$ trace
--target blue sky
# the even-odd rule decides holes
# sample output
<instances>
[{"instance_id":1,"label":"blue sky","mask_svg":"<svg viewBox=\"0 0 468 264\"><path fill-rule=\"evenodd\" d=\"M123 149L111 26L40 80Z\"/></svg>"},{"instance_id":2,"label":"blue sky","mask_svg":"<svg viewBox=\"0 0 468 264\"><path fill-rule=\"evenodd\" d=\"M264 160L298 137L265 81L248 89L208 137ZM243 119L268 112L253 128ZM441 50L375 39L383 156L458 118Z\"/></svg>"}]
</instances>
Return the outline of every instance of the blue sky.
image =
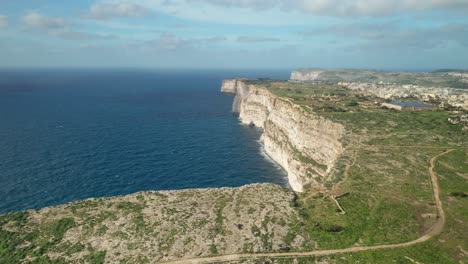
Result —
<instances>
[{"instance_id":1,"label":"blue sky","mask_svg":"<svg viewBox=\"0 0 468 264\"><path fill-rule=\"evenodd\" d=\"M0 0L0 67L127 67L160 68L294 68L302 67L357 68L424 70L439 68L468 68L468 0L235 0L83 0L79 1L25 0L6 1Z\"/></svg>"}]
</instances>

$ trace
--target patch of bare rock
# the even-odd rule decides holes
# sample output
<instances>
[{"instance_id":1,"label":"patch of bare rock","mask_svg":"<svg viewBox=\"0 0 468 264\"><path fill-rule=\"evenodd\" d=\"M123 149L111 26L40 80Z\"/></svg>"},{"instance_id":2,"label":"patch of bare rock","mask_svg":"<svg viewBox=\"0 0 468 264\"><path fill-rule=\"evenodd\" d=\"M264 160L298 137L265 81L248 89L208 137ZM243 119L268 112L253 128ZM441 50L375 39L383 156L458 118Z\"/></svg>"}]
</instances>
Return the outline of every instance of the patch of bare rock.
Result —
<instances>
[{"instance_id":1,"label":"patch of bare rock","mask_svg":"<svg viewBox=\"0 0 468 264\"><path fill-rule=\"evenodd\" d=\"M77 252L70 254L63 251L51 249L47 254L51 259L63 258L68 261L76 261L92 252L105 252L105 263L117 263L121 261L132 263L165 261L174 259L198 257L222 254L254 252L286 251L291 249L300 250L309 239L300 234L291 231L291 226L297 223L299 216L293 205L294 192L273 184L254 184L236 188L194 189L173 191L145 192L108 198L90 199L38 210L29 210L30 227L67 218L74 219L75 226L67 230L57 248L80 244L84 246Z\"/></svg>"}]
</instances>

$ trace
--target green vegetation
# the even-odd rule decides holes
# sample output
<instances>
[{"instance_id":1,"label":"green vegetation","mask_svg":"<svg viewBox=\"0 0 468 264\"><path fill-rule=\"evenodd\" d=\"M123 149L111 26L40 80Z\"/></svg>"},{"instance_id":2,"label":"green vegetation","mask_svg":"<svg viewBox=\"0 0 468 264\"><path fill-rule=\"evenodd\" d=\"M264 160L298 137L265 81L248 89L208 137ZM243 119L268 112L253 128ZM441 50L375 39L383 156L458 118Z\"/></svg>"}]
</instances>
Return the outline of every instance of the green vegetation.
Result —
<instances>
[{"instance_id":1,"label":"green vegetation","mask_svg":"<svg viewBox=\"0 0 468 264\"><path fill-rule=\"evenodd\" d=\"M439 158L436 163L435 171L438 175L441 192L440 196L442 200L444 210L447 218L445 227L443 233L430 241L408 247L340 254L324 257L298 258L299 263L309 263L314 260L334 263L334 261L341 263L459 263L467 263L468 259L468 255L466 254L468 231L466 227L466 221L468 218L468 199L461 197L453 197L452 193L468 189L468 184L466 178L468 174L468 154L463 150L456 150ZM369 240L370 244L377 244L382 235L386 234L395 235L401 233L387 232L388 230L369 227L369 230L379 231L369 236L373 241ZM383 208L386 213L396 214L404 218L403 210L401 212L401 206L389 204L389 208ZM387 223L380 225L384 227L399 226L403 226L408 219L402 219L400 223ZM271 263L291 263L294 258L285 258ZM347 203L347 211L353 211L356 205L351 203ZM381 215L379 221L388 221L389 215ZM340 221L333 218L332 208L328 210L332 217L332 221ZM352 199L352 197L347 196L343 199ZM263 259L257 259L259 264ZM371 221L379 225L378 221ZM323 234L318 233L317 236L323 236ZM385 237L385 239L393 239L390 237ZM330 237L330 239L336 239L336 237ZM409 223L414 222L409 219ZM406 239L410 240L412 238L408 237Z\"/></svg>"},{"instance_id":2,"label":"green vegetation","mask_svg":"<svg viewBox=\"0 0 468 264\"><path fill-rule=\"evenodd\" d=\"M215 228L215 234L219 234L223 235L225 234L224 223L223 211L226 206L228 197L222 196L217 199L216 219Z\"/></svg>"},{"instance_id":3,"label":"green vegetation","mask_svg":"<svg viewBox=\"0 0 468 264\"><path fill-rule=\"evenodd\" d=\"M319 168L325 171L326 170L328 169L328 166L324 164L319 163L313 159L309 157L302 154L302 152L298 151L298 150L291 146L293 148L294 154L300 161L310 164L314 165L315 168Z\"/></svg>"},{"instance_id":4,"label":"green vegetation","mask_svg":"<svg viewBox=\"0 0 468 264\"><path fill-rule=\"evenodd\" d=\"M355 133L359 133L365 135L369 145L396 145L403 146L407 145L426 146L457 147L466 144L468 133L462 130L461 126L451 124L448 120L450 113L443 111L427 111L405 112L390 111L382 109L374 109L371 111L364 111L352 113L325 113L324 116L333 120L344 124Z\"/></svg>"},{"instance_id":5,"label":"green vegetation","mask_svg":"<svg viewBox=\"0 0 468 264\"><path fill-rule=\"evenodd\" d=\"M307 112L320 113L331 113L360 112L363 110L359 106L359 102L363 102L372 104L375 102L383 102L383 100L378 98L362 96L360 93L354 92L338 85L327 85L304 83L297 83L285 81L261 80L250 80L246 83L255 84L258 86L266 88L277 96L292 99L294 103L300 106Z\"/></svg>"},{"instance_id":6,"label":"green vegetation","mask_svg":"<svg viewBox=\"0 0 468 264\"><path fill-rule=\"evenodd\" d=\"M83 235L100 237L106 234L110 228L102 222L109 220L113 221L117 220L117 210L128 216L133 220L135 232L148 232L141 214L145 201L137 197L138 203L125 202L113 203L106 203L104 199L91 199L77 202L64 207L67 213L60 217L57 211L50 211L44 215L45 219L39 221L31 219L31 212L27 211L0 215L0 263L69 263L62 257L51 258L49 254L57 254L69 257L78 254L82 256L77 263L104 263L106 251L95 251L91 244L73 243L63 239L69 230L78 227L83 230ZM120 230L111 234L112 237L123 238L128 238L128 234ZM80 219L79 223L74 219Z\"/></svg>"},{"instance_id":7,"label":"green vegetation","mask_svg":"<svg viewBox=\"0 0 468 264\"><path fill-rule=\"evenodd\" d=\"M86 255L81 263L98 264L104 264L106 253L105 251L100 251L98 252L93 252L88 255Z\"/></svg>"},{"instance_id":8,"label":"green vegetation","mask_svg":"<svg viewBox=\"0 0 468 264\"><path fill-rule=\"evenodd\" d=\"M318 80L323 82L335 84L339 82L372 82L376 83L379 82L399 84L403 85L408 84L436 87L448 87L466 89L468 88L468 82L460 77L449 74L450 73L467 73L463 70L439 70L431 73L413 72L391 72L385 71L365 70L343 69L335 69L331 70L325 69L301 69L297 72L308 73L306 72L316 71L321 72Z\"/></svg>"},{"instance_id":9,"label":"green vegetation","mask_svg":"<svg viewBox=\"0 0 468 264\"><path fill-rule=\"evenodd\" d=\"M325 85L268 81L260 84L279 96L286 97L322 116L344 125L348 132L345 139L348 149L338 162L332 179L344 180L330 193L307 192L299 195L296 206L302 217L301 224L291 224L289 241L303 228L317 244L317 249L334 249L360 245L364 246L401 243L416 239L425 233L435 221L436 212L428 169L428 161L434 156L448 149L459 149L442 158L438 164L447 164L436 168L442 179L447 179L448 173L459 178L448 181L441 180L446 207L455 206L455 210L447 209L448 219L458 215L457 221L448 222L443 243L436 240L412 247L417 250L423 250L424 254L408 254L413 250L401 249L376 251L347 254L343 259L342 255L330 258L345 263L365 262L388 263L389 258L397 262L412 263L401 253L422 263L451 263L466 257L461 249L467 249L466 237L468 237L466 223L468 216L466 193L468 189L466 181L468 171L466 151L468 139L468 134L458 125L454 125L448 122L449 112L439 111L402 112L386 110L373 105L373 101L380 102L378 98L362 95L330 85ZM339 199L340 203L347 213L342 215L329 195L338 195L343 193L350 194ZM438 244L445 244L446 251L441 251ZM453 183L452 188L443 185L449 182ZM457 230L465 230L460 234L455 234ZM434 258L434 251L441 254Z\"/></svg>"},{"instance_id":10,"label":"green vegetation","mask_svg":"<svg viewBox=\"0 0 468 264\"><path fill-rule=\"evenodd\" d=\"M31 259L31 263L64 263L64 259L60 258L53 261L43 254L49 251L56 247L61 242L66 231L75 226L74 220L70 218L63 218L54 222L48 222L32 225L28 220L29 212L18 212L0 216L0 222L1 226L9 226L6 231L5 228L0 229L0 263L20 263L23 259L27 257Z\"/></svg>"},{"instance_id":11,"label":"green vegetation","mask_svg":"<svg viewBox=\"0 0 468 264\"><path fill-rule=\"evenodd\" d=\"M210 247L210 253L214 255L218 254L218 250L216 246L217 245L211 244Z\"/></svg>"},{"instance_id":12,"label":"green vegetation","mask_svg":"<svg viewBox=\"0 0 468 264\"><path fill-rule=\"evenodd\" d=\"M69 218L63 218L49 226L49 230L53 237L53 241L57 243L61 241L66 231L71 228L75 226L75 222L73 219Z\"/></svg>"},{"instance_id":13,"label":"green vegetation","mask_svg":"<svg viewBox=\"0 0 468 264\"><path fill-rule=\"evenodd\" d=\"M399 263L403 264L426 263L432 263L437 264L441 263L448 264L455 264L459 263L447 255L443 248L438 248L429 242L424 243L409 247L394 249L384 249L380 250L351 253L338 254L330 256L304 257L264 258L259 258L248 263L264 264L262 263L281 264L298 263L298 264L321 263L341 263L345 264L368 263L378 264Z\"/></svg>"},{"instance_id":14,"label":"green vegetation","mask_svg":"<svg viewBox=\"0 0 468 264\"><path fill-rule=\"evenodd\" d=\"M69 256L76 253L83 251L85 249L85 245L84 245L81 243L75 243L77 244L69 245L67 243L66 254L68 256Z\"/></svg>"},{"instance_id":15,"label":"green vegetation","mask_svg":"<svg viewBox=\"0 0 468 264\"><path fill-rule=\"evenodd\" d=\"M140 203L124 202L120 202L117 206L117 208L124 211L128 213L139 213L143 209L143 205Z\"/></svg>"},{"instance_id":16,"label":"green vegetation","mask_svg":"<svg viewBox=\"0 0 468 264\"><path fill-rule=\"evenodd\" d=\"M467 239L468 235L467 221L468 217L468 199L465 197L454 197L452 193L468 190L468 155L466 151L458 150L441 157L437 162L435 167L435 171L439 176L439 184L441 188L441 198L446 214L446 223L444 231L438 239L431 241L431 245L435 248L441 248L450 259L460 259L467 264L468 260L468 255L460 249L466 250L468 243Z\"/></svg>"}]
</instances>

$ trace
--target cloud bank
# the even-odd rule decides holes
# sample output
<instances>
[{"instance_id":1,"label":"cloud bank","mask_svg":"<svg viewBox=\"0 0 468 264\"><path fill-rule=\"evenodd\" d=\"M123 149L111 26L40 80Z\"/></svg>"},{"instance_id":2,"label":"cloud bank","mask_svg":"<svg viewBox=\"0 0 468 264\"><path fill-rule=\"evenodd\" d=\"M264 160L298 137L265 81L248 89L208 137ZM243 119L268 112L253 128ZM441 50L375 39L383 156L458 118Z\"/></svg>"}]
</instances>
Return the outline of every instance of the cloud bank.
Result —
<instances>
[{"instance_id":1,"label":"cloud bank","mask_svg":"<svg viewBox=\"0 0 468 264\"><path fill-rule=\"evenodd\" d=\"M355 50L359 50L363 51L371 49L372 50L427 50L439 47L444 48L449 43L456 43L462 46L468 47L468 24L456 24L452 23L437 27L415 28L404 27L394 23L350 23L346 24L337 24L326 27L305 31L298 33L306 38L320 38L324 36L332 36L338 39L355 40L360 41L351 47Z\"/></svg>"},{"instance_id":2,"label":"cloud bank","mask_svg":"<svg viewBox=\"0 0 468 264\"><path fill-rule=\"evenodd\" d=\"M395 14L401 12L407 12L425 10L468 11L468 1L464 0L391 0L393 1L385 0L185 0L185 2L196 2L200 4L206 4L224 7L247 8L257 10L263 10L279 8L285 11L290 11L294 10L315 15L347 17L354 16L383 16Z\"/></svg>"},{"instance_id":3,"label":"cloud bank","mask_svg":"<svg viewBox=\"0 0 468 264\"><path fill-rule=\"evenodd\" d=\"M5 28L7 27L9 23L8 22L8 18L6 16L2 15L0 15L0 28Z\"/></svg>"},{"instance_id":4,"label":"cloud bank","mask_svg":"<svg viewBox=\"0 0 468 264\"><path fill-rule=\"evenodd\" d=\"M108 35L96 34L78 31L71 29L72 22L69 20L61 17L57 17L47 16L37 12L32 11L20 18L20 21L30 30L35 31L39 33L43 33L64 39L71 40L101 39L111 39L116 37L112 35Z\"/></svg>"},{"instance_id":5,"label":"cloud bank","mask_svg":"<svg viewBox=\"0 0 468 264\"><path fill-rule=\"evenodd\" d=\"M262 24L262 19L266 19L271 20L270 23L274 22L275 16L268 16L260 18L255 16L266 15L267 11L275 11L275 14L299 14L305 16L315 16L335 18L385 17L423 11L429 11L446 12L459 15L468 15L468 0L169 0L135 0L131 2L137 4L142 7L160 12L168 13L182 18L203 20L206 21L235 21L240 24L242 17L238 20L232 17L225 17L235 15L240 9L249 12L248 18L256 24ZM122 0L104 0L118 5ZM291 24L290 18L283 21L276 21L278 23ZM296 25L301 19L292 17ZM276 16L276 19L281 19Z\"/></svg>"},{"instance_id":6,"label":"cloud bank","mask_svg":"<svg viewBox=\"0 0 468 264\"><path fill-rule=\"evenodd\" d=\"M89 10L85 11L82 15L83 18L102 20L105 20L113 18L124 17L142 17L148 13L148 9L140 5L131 3L116 3L114 4L103 3L99 4L95 4L90 7Z\"/></svg>"},{"instance_id":7,"label":"cloud bank","mask_svg":"<svg viewBox=\"0 0 468 264\"><path fill-rule=\"evenodd\" d=\"M268 42L275 42L282 41L278 38L270 37L250 36L239 36L237 39L238 42L249 43Z\"/></svg>"},{"instance_id":8,"label":"cloud bank","mask_svg":"<svg viewBox=\"0 0 468 264\"><path fill-rule=\"evenodd\" d=\"M0 14L0 56L6 61L17 63L53 62L48 56L57 56L57 63L63 57L67 63L87 62L90 66L96 64L109 65L142 65L208 67L248 66L257 67L287 67L327 66L342 67L398 67L429 68L436 63L440 67L465 67L468 60L468 0L254 0L92 0L86 4L73 4L67 1L44 0L31 2L26 8L23 4L12 5ZM23 55L25 51L30 52L30 56ZM104 53L107 60L101 60ZM53 9L47 7L53 5Z\"/></svg>"}]
</instances>

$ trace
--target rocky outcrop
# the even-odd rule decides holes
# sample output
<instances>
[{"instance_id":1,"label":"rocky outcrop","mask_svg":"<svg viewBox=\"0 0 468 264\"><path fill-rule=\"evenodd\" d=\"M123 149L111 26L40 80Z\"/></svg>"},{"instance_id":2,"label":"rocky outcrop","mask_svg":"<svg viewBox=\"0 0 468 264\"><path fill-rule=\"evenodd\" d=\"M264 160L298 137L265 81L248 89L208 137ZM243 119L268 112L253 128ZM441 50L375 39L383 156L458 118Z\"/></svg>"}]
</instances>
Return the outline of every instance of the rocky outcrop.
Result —
<instances>
[{"instance_id":1,"label":"rocky outcrop","mask_svg":"<svg viewBox=\"0 0 468 264\"><path fill-rule=\"evenodd\" d=\"M267 154L287 171L289 183L293 190L301 192L308 186L318 188L322 187L325 182L329 180L330 173L338 158L343 153L343 147L341 140L345 128L340 124L331 121L306 110L286 98L279 97L273 94L267 89L245 80L230 81L223 82L222 91L235 91L236 96L233 105L233 111L238 112L241 122L263 128L263 133L261 139Z\"/></svg>"},{"instance_id":2,"label":"rocky outcrop","mask_svg":"<svg viewBox=\"0 0 468 264\"><path fill-rule=\"evenodd\" d=\"M297 226L300 220L299 211L293 206L295 197L294 193L275 184L254 184L235 188L195 189L156 192L148 191L122 196L84 200L37 210L31 210L0 216L0 233L2 237L2 245L12 245L1 251L0 263L27 263L31 262L52 263L129 263L157 263L180 259L240 253L278 251L292 249L302 251L314 245L306 233L293 227Z\"/></svg>"},{"instance_id":3,"label":"rocky outcrop","mask_svg":"<svg viewBox=\"0 0 468 264\"><path fill-rule=\"evenodd\" d=\"M315 81L319 80L319 76L323 72L319 70L315 70L305 71L296 70L291 72L290 80L295 81Z\"/></svg>"},{"instance_id":4,"label":"rocky outcrop","mask_svg":"<svg viewBox=\"0 0 468 264\"><path fill-rule=\"evenodd\" d=\"M244 79L224 79L222 83L221 90L222 92L234 94L238 94L241 96L236 96L233 103L232 110L234 112L239 113L240 111L241 102L240 98L242 98L247 92L248 91L246 86L244 82L246 80Z\"/></svg>"},{"instance_id":5,"label":"rocky outcrop","mask_svg":"<svg viewBox=\"0 0 468 264\"><path fill-rule=\"evenodd\" d=\"M222 83L222 92L230 93L234 93L235 94L236 92L238 80L236 79L224 79Z\"/></svg>"}]
</instances>

